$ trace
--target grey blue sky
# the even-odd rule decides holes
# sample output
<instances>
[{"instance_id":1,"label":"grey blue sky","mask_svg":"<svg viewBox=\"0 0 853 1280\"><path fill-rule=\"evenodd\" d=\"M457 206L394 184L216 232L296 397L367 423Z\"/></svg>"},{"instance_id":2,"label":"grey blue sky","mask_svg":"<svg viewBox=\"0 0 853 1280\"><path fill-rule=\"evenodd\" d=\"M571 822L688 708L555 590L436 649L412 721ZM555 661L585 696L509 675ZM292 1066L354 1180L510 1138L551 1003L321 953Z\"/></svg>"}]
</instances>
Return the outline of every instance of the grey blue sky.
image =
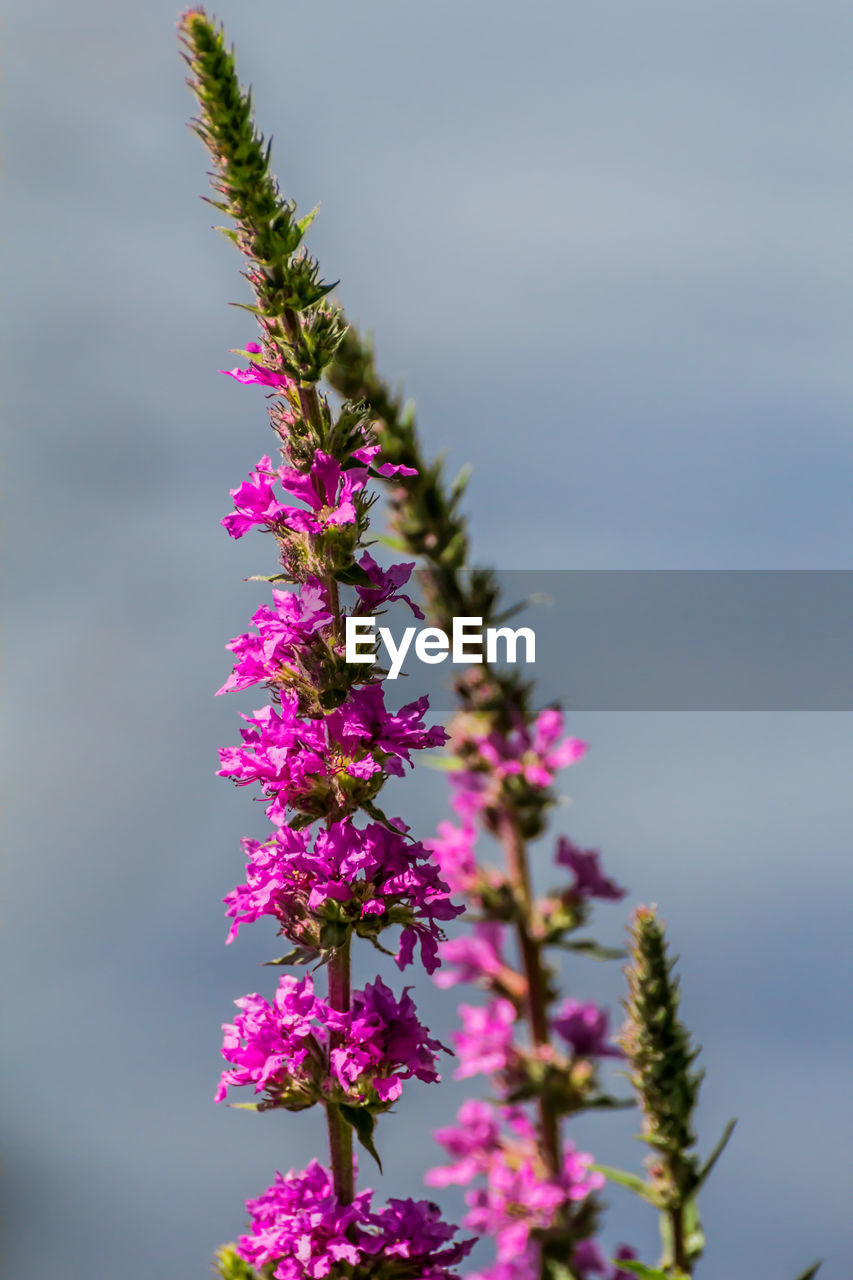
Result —
<instances>
[{"instance_id":1,"label":"grey blue sky","mask_svg":"<svg viewBox=\"0 0 853 1280\"><path fill-rule=\"evenodd\" d=\"M241 630L258 594L241 580L270 562L263 538L231 544L218 524L233 488L268 445L262 398L216 375L253 333L247 315L226 305L244 297L237 255L210 227L203 151L184 124L191 111L169 3L8 0L4 25L4 403L6 780L4 1217L6 1267L19 1280L188 1280L205 1275L214 1246L241 1230L243 1200L316 1152L322 1133L316 1116L258 1118L213 1106L221 1024L237 995L270 985L259 964L278 944L260 925L226 951L220 900L241 873L238 837L259 821L248 798L214 777L216 746L234 738L238 702L212 698L227 671L224 641ZM468 500L477 555L504 568L852 568L851 175L853 12L843 0L431 0L224 2L220 5L287 191L306 209L323 202L311 241L352 318L374 329L384 370L417 397L427 449L475 467ZM817 1255L828 1258L822 1280L850 1280L851 714L581 713L570 724L593 748L565 781L574 803L558 813L557 828L598 846L635 901L658 901L681 957L685 1006L709 1069L700 1131L707 1150L731 1114L742 1123L706 1194L706 1280L790 1280ZM382 1134L385 1194L419 1194L433 1126L447 1122L464 1091L451 1083L412 1090ZM639 1164L631 1115L583 1123L577 1139L604 1161ZM443 780L420 769L396 805L424 835L445 812ZM615 1190L605 1238L655 1251L654 1226L643 1208ZM576 964L565 975L573 992L618 1001L619 970ZM443 1039L452 1027L454 1001L420 981L417 997ZM625 911L602 909L600 934L618 940ZM545 882L551 847L541 845L536 873Z\"/></svg>"}]
</instances>

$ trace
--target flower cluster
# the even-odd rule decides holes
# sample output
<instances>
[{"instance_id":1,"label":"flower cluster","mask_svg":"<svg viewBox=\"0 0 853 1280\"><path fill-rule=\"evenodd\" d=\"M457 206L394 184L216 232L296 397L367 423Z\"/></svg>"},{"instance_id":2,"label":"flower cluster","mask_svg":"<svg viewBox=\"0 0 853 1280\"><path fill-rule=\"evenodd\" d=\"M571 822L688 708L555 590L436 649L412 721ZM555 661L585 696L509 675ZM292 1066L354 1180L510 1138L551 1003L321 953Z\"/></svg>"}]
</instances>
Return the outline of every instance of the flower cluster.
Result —
<instances>
[{"instance_id":1,"label":"flower cluster","mask_svg":"<svg viewBox=\"0 0 853 1280\"><path fill-rule=\"evenodd\" d=\"M560 1236L576 1274L605 1273L599 1248L590 1240L573 1243L566 1227L572 1211L605 1183L602 1175L590 1169L593 1157L577 1151L572 1144L566 1144L558 1170L551 1172L544 1166L536 1128L523 1109L470 1100L458 1110L458 1125L440 1130L434 1135L450 1156L453 1163L429 1171L427 1183L438 1188L454 1184L472 1187L465 1195L469 1209L464 1225L495 1239L496 1264L477 1274L478 1280L529 1280L540 1273L540 1249L543 1238L554 1244Z\"/></svg>"},{"instance_id":2,"label":"flower cluster","mask_svg":"<svg viewBox=\"0 0 853 1280\"><path fill-rule=\"evenodd\" d=\"M272 1266L275 1280L318 1280L331 1275L345 1275L352 1280L450 1280L455 1266L470 1252L471 1242L453 1243L454 1229L443 1222L438 1207L431 1202L391 1199L384 1210L371 1210L372 1191L362 1191L348 1204L341 1204L327 1171L315 1159L302 1173L277 1174L274 1184L256 1200L246 1202L252 1229L238 1241L241 1255L257 1268Z\"/></svg>"},{"instance_id":3,"label":"flower cluster","mask_svg":"<svg viewBox=\"0 0 853 1280\"><path fill-rule=\"evenodd\" d=\"M214 160L216 204L236 222L231 236L248 261L246 275L255 293L262 340L243 349L249 367L221 371L241 385L264 388L280 459L265 453L246 479L230 491L233 506L221 523L234 540L258 528L274 536L279 562L271 601L255 611L250 629L228 642L234 668L219 693L265 688L270 700L242 717L241 743L221 749L219 775L258 790L271 826L263 839L245 839L246 879L225 897L233 939L241 925L271 916L295 950L274 964L312 963L311 977L282 976L271 1002L256 992L239 999L236 1019L224 1026L223 1055L228 1063L215 1096L223 1101L231 1088L250 1087L258 1110L324 1108L331 1163L281 1177L257 1200L248 1203L252 1230L218 1256L222 1276L326 1277L449 1280L473 1241L453 1243L455 1232L428 1202L396 1200L374 1210L370 1192L355 1190L354 1136L378 1159L373 1137L376 1118L401 1096L404 1080L438 1081L437 1055L448 1051L420 1022L408 987L398 996L380 979L351 991L351 940L361 936L385 952L379 937L388 928L400 929L395 959L401 970L412 964L417 948L428 971L437 968L442 923L460 913L430 851L376 805L386 779L403 775L415 752L444 744L445 730L427 723L428 699L418 698L396 710L388 706L376 670L346 661L345 613L361 614L400 599L421 613L404 591L413 563L381 567L366 549L371 478L401 481L417 474L407 463L384 459L365 405L346 401L334 409L317 387L346 330L315 262L300 246L310 218L298 220L269 171L269 149L257 133L222 31L198 9L183 14L180 26L201 117L194 124ZM314 975L325 969L327 994L314 991Z\"/></svg>"},{"instance_id":4,"label":"flower cluster","mask_svg":"<svg viewBox=\"0 0 853 1280\"><path fill-rule=\"evenodd\" d=\"M454 1158L453 1165L432 1170L427 1179L433 1186L456 1182L469 1187L467 1225L495 1240L495 1265L468 1280L531 1280L571 1260L572 1276L614 1275L594 1238L599 1210L595 1196L604 1179L561 1133L562 1118L610 1100L599 1091L599 1061L621 1054L609 1039L607 1010L569 997L557 1005L557 989L543 956L548 945L602 951L593 941L575 942L572 935L587 918L593 900L618 901L626 892L602 871L598 852L583 850L565 837L558 839L555 862L571 879L536 902L532 897L526 864L525 841L540 831L557 770L577 762L587 750L584 743L564 735L563 713L552 707L533 715L503 715L470 707L452 724L451 739L457 766L449 775L459 824L443 821L430 845L449 884L478 907L480 915L471 932L443 943L436 983L445 989L463 982L484 988L488 1003L459 1005L460 1028L452 1037L458 1056L457 1079L487 1075L501 1105L468 1102L459 1113L460 1126L435 1135ZM477 861L478 828L500 839L507 853L507 869L486 868ZM517 969L508 957L511 933L519 944L522 964ZM518 1034L527 1021L530 1037Z\"/></svg>"},{"instance_id":5,"label":"flower cluster","mask_svg":"<svg viewBox=\"0 0 853 1280\"><path fill-rule=\"evenodd\" d=\"M396 1200L380 1213L370 1210L370 1194L352 1191L350 1125L371 1151L374 1119L401 1096L404 1080L438 1081L438 1052L450 1052L420 1023L408 987L399 998L379 979L356 992L348 990L350 938L365 937L383 951L378 935L393 925L401 929L395 958L400 969L412 964L416 947L428 972L437 969L442 923L460 914L430 850L411 838L404 823L376 810L375 798L389 775L402 775L414 752L446 742L444 729L426 724L426 697L391 711L379 682L345 662L339 582L353 588L355 613L403 598L412 564L382 569L365 550L356 560L369 500L365 490L369 474L394 475L395 468L377 462L378 446L364 443L364 426L337 458L317 447L305 471L263 458L248 480L232 492L234 510L221 522L234 538L259 525L276 535L284 572L296 589L279 590L252 616L253 629L228 642L235 665L220 694L265 685L272 700L244 718L241 745L220 749L220 775L259 788L272 829L266 840L245 839L246 879L224 898L233 940L242 925L270 915L297 951L279 962L314 960L329 967L329 996L316 994L312 977L283 976L271 1003L255 992L236 1001L240 1013L224 1030L223 1055L229 1063L215 1096L222 1102L231 1088L249 1085L260 1098L256 1109L326 1107L339 1161L330 1174L315 1163L303 1175L291 1173L249 1206L254 1228L238 1247L243 1259L280 1277L329 1275L335 1268L367 1266L377 1276L377 1254L396 1276L446 1276L472 1243L450 1245L453 1234L430 1205ZM255 361L238 382L261 384L281 393L290 390L290 380ZM348 542L337 537L343 526L353 526ZM374 819L359 826L360 809Z\"/></svg>"},{"instance_id":6,"label":"flower cluster","mask_svg":"<svg viewBox=\"0 0 853 1280\"><path fill-rule=\"evenodd\" d=\"M223 1056L234 1066L223 1074L215 1100L224 1101L228 1087L253 1084L255 1093L265 1092L266 1099L259 1109L282 1106L296 1111L319 1101L334 1100L376 1106L390 1104L401 1096L403 1079L416 1077L426 1082L438 1082L437 1053L447 1048L431 1037L419 1020L407 989L398 1001L380 978L353 994L349 1011L336 1010L315 993L311 976L299 980L284 974L272 1004L256 993L235 1001L241 1012L232 1024L224 1024Z\"/></svg>"},{"instance_id":7,"label":"flower cluster","mask_svg":"<svg viewBox=\"0 0 853 1280\"><path fill-rule=\"evenodd\" d=\"M323 948L326 936L344 926L375 943L380 932L393 924L402 927L396 959L401 970L412 962L415 947L419 942L421 960L430 973L437 969L441 923L454 918L462 910L449 899L447 886L422 843L406 839L406 827L375 822L361 828L348 819L312 833L281 825L267 841L243 840L247 860L246 881L225 897L227 913L234 920L228 940L235 938L240 926L268 915L277 920L282 934L297 945L319 953Z\"/></svg>"}]
</instances>

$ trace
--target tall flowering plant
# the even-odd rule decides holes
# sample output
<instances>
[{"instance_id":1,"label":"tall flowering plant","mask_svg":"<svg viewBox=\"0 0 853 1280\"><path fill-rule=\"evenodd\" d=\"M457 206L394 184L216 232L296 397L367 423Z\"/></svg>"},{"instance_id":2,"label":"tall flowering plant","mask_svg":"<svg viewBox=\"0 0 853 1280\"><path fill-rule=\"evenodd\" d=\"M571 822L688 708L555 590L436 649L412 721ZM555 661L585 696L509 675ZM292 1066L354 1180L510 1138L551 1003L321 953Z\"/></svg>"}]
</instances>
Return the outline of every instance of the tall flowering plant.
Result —
<instances>
[{"instance_id":1,"label":"tall flowering plant","mask_svg":"<svg viewBox=\"0 0 853 1280\"><path fill-rule=\"evenodd\" d=\"M258 528L274 536L278 557L270 600L251 617L252 629L229 642L234 668L219 693L264 688L269 701L244 717L240 744L222 749L220 773L239 786L259 787L270 826L264 839L245 839L246 877L225 899L232 940L244 925L270 915L291 948L271 964L306 967L303 978L285 971L270 999L256 993L239 998L233 1022L225 1024L219 1102L244 1089L255 1110L323 1108L330 1159L283 1175L248 1206L249 1230L217 1255L225 1279L450 1280L471 1249L431 1202L392 1199L381 1209L355 1183L354 1138L378 1161L376 1122L402 1094L407 1079L437 1082L443 1046L420 1021L408 987L396 994L380 977L353 991L349 956L355 938L393 956L402 971L419 962L445 988L468 982L487 991L486 1004L459 1006L458 1077L488 1076L492 1100L469 1099L453 1125L436 1134L450 1161L426 1175L431 1186L467 1186L467 1227L495 1243L494 1263L467 1280L686 1280L705 1248L696 1199L731 1133L731 1124L705 1163L696 1155L693 1119L701 1080L689 1034L678 1016L678 986L655 909L639 908L631 922L626 1021L616 1041L610 1038L607 1012L588 1001L561 997L553 950L604 958L618 954L579 934L595 902L619 902L626 892L602 869L598 853L560 837L554 854L563 882L539 899L533 892L528 845L545 833L557 773L583 757L585 744L566 736L559 707L535 708L532 688L511 672L472 667L455 683L459 709L449 732L427 724L425 697L391 712L375 668L347 662L343 621L399 599L424 617L403 589L414 565L380 568L365 547L374 481L388 485L396 541L422 560L430 619L449 631L456 616L503 621L496 579L488 570L466 571L470 542L459 508L465 477L446 486L440 465L422 457L413 411L378 376L371 347L349 327L301 242L311 221L282 197L221 30L195 8L182 15L180 30L200 111L195 126L214 162L214 205L235 223L225 231L246 258L261 338L243 349L244 365L222 373L266 392L275 445L232 492L233 508L221 522L232 539ZM633 1087L650 1156L644 1176L596 1165L569 1138L566 1121L580 1112L622 1105L602 1089L600 1065L618 1059ZM386 779L404 773L415 751L449 742L455 822L442 822L434 839L419 842L378 804ZM658 1265L646 1266L624 1245L609 1260L596 1239L604 1178L633 1190L658 1211L664 1248ZM467 900L472 932L445 942L441 926L461 913L450 894ZM500 870L482 863L475 848L482 833L500 842L506 858ZM343 398L336 412L319 389L324 378Z\"/></svg>"},{"instance_id":2,"label":"tall flowering plant","mask_svg":"<svg viewBox=\"0 0 853 1280\"><path fill-rule=\"evenodd\" d=\"M426 723L426 697L391 711L373 667L347 663L343 641L345 609L356 614L397 598L412 565L382 570L365 549L373 481L413 470L382 458L365 407L346 401L336 413L317 387L345 328L315 262L300 246L311 217L299 220L292 205L281 200L222 34L199 9L181 18L181 31L200 112L195 124L215 163L215 204L235 221L229 233L248 260L262 340L244 348L245 365L226 372L240 383L265 388L275 445L232 491L233 508L221 522L235 540L258 528L273 536L279 563L271 600L252 617L252 628L229 643L235 665L221 692L259 688L269 694L264 706L243 716L240 744L220 750L221 776L260 790L270 828L264 839L245 839L246 879L225 898L233 936L245 924L270 915L291 947L275 964L310 966L302 978L285 971L270 999L254 992L237 1001L238 1015L224 1027L223 1054L227 1062L216 1099L247 1091L256 1110L323 1108L330 1160L276 1176L271 1186L247 1205L251 1225L236 1245L221 1250L218 1269L224 1277L262 1276L448 1280L473 1243L459 1240L432 1202L392 1199L381 1209L355 1183L354 1136L376 1159L375 1122L400 1096L408 1078L437 1081L444 1047L421 1022L408 988L396 993L378 977L359 991L351 988L350 955L354 937L386 952L385 933L400 931L393 954L400 971L420 960L429 973L436 970L442 923L459 914L432 853L377 803L387 778L404 773L415 752L444 743L446 732Z\"/></svg>"}]
</instances>

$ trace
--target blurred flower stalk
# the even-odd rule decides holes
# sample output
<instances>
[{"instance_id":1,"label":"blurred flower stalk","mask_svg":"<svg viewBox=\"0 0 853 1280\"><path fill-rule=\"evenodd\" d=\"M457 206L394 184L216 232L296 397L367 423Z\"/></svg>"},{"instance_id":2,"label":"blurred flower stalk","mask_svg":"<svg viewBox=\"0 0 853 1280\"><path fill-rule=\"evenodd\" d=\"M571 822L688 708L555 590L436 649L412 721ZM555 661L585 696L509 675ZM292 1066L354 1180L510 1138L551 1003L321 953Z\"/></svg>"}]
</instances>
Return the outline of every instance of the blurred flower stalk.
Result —
<instances>
[{"instance_id":1,"label":"blurred flower stalk","mask_svg":"<svg viewBox=\"0 0 853 1280\"><path fill-rule=\"evenodd\" d=\"M252 629L229 642L235 666L221 693L263 686L270 701L243 718L242 743L221 751L221 775L260 789L272 829L265 839L245 839L246 879L225 898L233 940L242 925L272 916L291 949L270 964L311 967L301 979L285 972L270 1000L254 992L236 1001L239 1013L223 1030L227 1064L216 1097L247 1087L255 1100L237 1105L260 1111L324 1109L330 1160L282 1175L248 1207L250 1230L218 1253L218 1273L227 1279L450 1280L471 1250L431 1202L392 1199L380 1210L356 1187L353 1137L379 1162L375 1124L400 1097L409 1078L436 1083L444 1047L420 1021L408 987L398 995L380 979L352 991L349 956L354 938L392 956L402 971L419 959L443 989L467 982L486 992L486 1004L459 1006L457 1078L486 1076L491 1097L465 1101L454 1124L435 1134L449 1161L426 1173L430 1186L467 1186L465 1226L494 1245L494 1260L468 1280L682 1280L693 1275L704 1245L696 1198L733 1130L731 1123L704 1164L696 1156L693 1123L701 1079L689 1034L678 1017L678 987L655 910L639 908L631 921L626 1024L614 1042L606 1009L560 991L556 954L611 960L625 954L581 935L596 902L620 902L627 892L602 869L599 854L560 836L553 851L562 882L537 898L531 873L530 843L545 836L558 773L582 759L587 746L566 733L558 706L537 708L531 684L487 662L467 669L454 683L457 711L448 731L425 724L426 697L393 712L385 706L381 667L346 661L345 624L398 600L425 616L404 591L413 563L381 568L366 548L374 481L386 485L394 546L419 560L427 620L449 634L460 617L500 628L517 610L503 606L494 573L470 566L470 540L460 507L468 474L446 483L441 462L423 456L413 407L380 378L372 346L348 324L302 240L312 220L282 196L221 29L199 8L181 15L180 32L200 115L193 123L212 159L213 206L234 222L223 230L244 256L261 341L246 344L243 366L220 372L265 390L278 459L266 454L232 494L234 508L221 522L234 539L258 528L273 535L278 555L270 603L255 611ZM445 744L455 820L441 822L432 840L418 841L377 803L385 781L412 763L412 752ZM643 1139L652 1149L645 1176L596 1165L566 1133L573 1116L634 1104L639 1103ZM664 1251L656 1265L646 1265L624 1244L609 1258L598 1237L605 1180L632 1190L659 1213ZM605 1060L617 1061L632 1084L634 1100L610 1096L601 1079ZM445 941L441 926L464 911L450 895L466 900L468 932ZM496 869L477 854L481 836L501 846L504 864ZM322 380L341 397L337 411L319 388ZM396 951L380 940L389 928L400 928ZM323 971L326 992L315 991L315 975Z\"/></svg>"}]
</instances>

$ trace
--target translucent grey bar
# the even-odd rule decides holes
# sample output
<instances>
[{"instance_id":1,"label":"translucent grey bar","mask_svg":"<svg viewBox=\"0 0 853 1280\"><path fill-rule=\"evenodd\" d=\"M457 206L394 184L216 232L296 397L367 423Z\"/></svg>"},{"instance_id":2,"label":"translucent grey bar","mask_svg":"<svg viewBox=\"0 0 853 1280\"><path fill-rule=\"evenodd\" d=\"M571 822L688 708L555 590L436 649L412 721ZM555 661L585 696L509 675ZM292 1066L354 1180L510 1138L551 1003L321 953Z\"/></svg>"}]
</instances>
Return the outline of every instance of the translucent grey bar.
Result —
<instances>
[{"instance_id":1,"label":"translucent grey bar","mask_svg":"<svg viewBox=\"0 0 853 1280\"><path fill-rule=\"evenodd\" d=\"M853 571L645 571L515 570L498 572L505 607L527 600L524 608L506 625L535 629L536 664L518 663L522 673L535 681L537 705L557 699L578 710L647 711L853 711ZM409 653L402 676L388 686L388 694L402 702L429 691L434 711L450 710L449 682L463 669L448 661L429 667ZM395 608L379 620L396 634L415 620Z\"/></svg>"}]
</instances>

